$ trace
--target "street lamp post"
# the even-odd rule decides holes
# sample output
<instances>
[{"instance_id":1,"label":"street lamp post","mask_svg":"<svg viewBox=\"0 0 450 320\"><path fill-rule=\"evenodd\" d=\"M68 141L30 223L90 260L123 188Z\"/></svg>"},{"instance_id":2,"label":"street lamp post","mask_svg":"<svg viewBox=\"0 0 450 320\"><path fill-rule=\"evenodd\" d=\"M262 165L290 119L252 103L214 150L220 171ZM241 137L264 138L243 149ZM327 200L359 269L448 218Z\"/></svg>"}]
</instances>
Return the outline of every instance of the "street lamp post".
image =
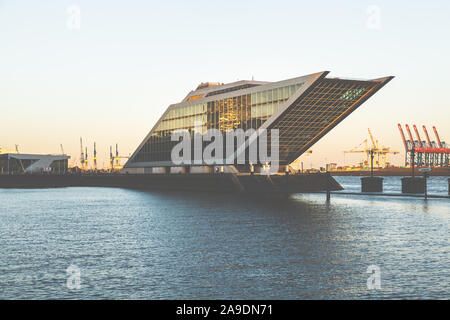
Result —
<instances>
[{"instance_id":1,"label":"street lamp post","mask_svg":"<svg viewBox=\"0 0 450 320\"><path fill-rule=\"evenodd\" d=\"M373 178L373 166L374 154L374 150L372 149L370 150L371 162L371 178Z\"/></svg>"}]
</instances>

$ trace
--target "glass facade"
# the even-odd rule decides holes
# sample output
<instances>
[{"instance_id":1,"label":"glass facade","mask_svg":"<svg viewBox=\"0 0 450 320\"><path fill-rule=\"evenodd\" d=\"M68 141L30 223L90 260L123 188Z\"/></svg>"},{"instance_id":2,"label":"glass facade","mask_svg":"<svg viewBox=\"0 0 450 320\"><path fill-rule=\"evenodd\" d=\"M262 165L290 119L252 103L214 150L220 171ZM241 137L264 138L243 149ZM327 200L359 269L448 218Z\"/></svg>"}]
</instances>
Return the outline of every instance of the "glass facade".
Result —
<instances>
[{"instance_id":1,"label":"glass facade","mask_svg":"<svg viewBox=\"0 0 450 320\"><path fill-rule=\"evenodd\" d=\"M217 87L209 93L204 91L193 92L191 96L204 94L204 98L184 102L169 108L149 135L125 166L135 167L158 166L171 166L171 152L178 141L171 141L171 135L174 130L185 129L193 136L198 130L204 133L209 129L217 129L224 134L228 130L241 129L245 131L252 129L259 129L264 123L264 128L269 129L267 133L267 149L271 150L270 130L279 129L279 165L285 165L294 161L303 153L353 111L362 103L393 78L392 77L370 80L351 80L335 78L324 78L328 72L289 80L278 83L253 84L244 89L233 91L233 88L240 87L242 83L222 89ZM302 94L287 106L286 102L298 89L303 89ZM197 154L199 150L195 150L192 142L191 159ZM225 159L231 150L224 149L222 154ZM280 111L278 117L271 117L276 111ZM204 148L211 143L207 141L200 147ZM250 164L246 149L246 164Z\"/></svg>"},{"instance_id":2,"label":"glass facade","mask_svg":"<svg viewBox=\"0 0 450 320\"><path fill-rule=\"evenodd\" d=\"M132 162L143 162L170 161L172 148L179 142L171 141L171 135L174 130L183 129L188 130L193 136L195 124L200 125L202 133L209 129L215 128L224 133L227 131L240 128L244 130L251 129L257 129L296 91L301 87L303 83L299 83L291 85L242 95L199 103L192 102L184 106L177 106L171 109L166 113L152 133L150 137L131 161Z\"/></svg>"},{"instance_id":3,"label":"glass facade","mask_svg":"<svg viewBox=\"0 0 450 320\"><path fill-rule=\"evenodd\" d=\"M295 102L292 105L279 121L272 128L279 129L280 157L280 164L287 164L295 160L301 153L305 151L330 129L335 125L338 120L358 106L361 99L378 86L378 83L369 81L361 81L334 79L322 79L308 92Z\"/></svg>"}]
</instances>

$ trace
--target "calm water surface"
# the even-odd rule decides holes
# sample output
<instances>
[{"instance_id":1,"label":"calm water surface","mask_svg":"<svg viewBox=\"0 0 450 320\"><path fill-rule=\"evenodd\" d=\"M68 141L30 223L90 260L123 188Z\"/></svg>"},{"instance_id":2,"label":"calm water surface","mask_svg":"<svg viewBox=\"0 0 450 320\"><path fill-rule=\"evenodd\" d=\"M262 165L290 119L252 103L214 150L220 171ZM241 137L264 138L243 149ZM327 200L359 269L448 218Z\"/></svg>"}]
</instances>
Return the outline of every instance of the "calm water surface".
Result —
<instances>
[{"instance_id":1,"label":"calm water surface","mask_svg":"<svg viewBox=\"0 0 450 320\"><path fill-rule=\"evenodd\" d=\"M233 195L162 193L110 188L64 188L32 190L0 190L0 299L75 299L79 298L152 299L262 299L431 298L450 299L450 200L380 197L334 195L328 205L323 194L298 194L284 200L247 199ZM381 290L367 290L368 265L378 265L381 271ZM81 289L69 290L66 285L68 275L65 270L71 265L77 266L81 273ZM447 178L430 178L430 193L447 194ZM359 177L337 177L348 191L360 191ZM400 178L385 178L385 191L400 192Z\"/></svg>"}]
</instances>

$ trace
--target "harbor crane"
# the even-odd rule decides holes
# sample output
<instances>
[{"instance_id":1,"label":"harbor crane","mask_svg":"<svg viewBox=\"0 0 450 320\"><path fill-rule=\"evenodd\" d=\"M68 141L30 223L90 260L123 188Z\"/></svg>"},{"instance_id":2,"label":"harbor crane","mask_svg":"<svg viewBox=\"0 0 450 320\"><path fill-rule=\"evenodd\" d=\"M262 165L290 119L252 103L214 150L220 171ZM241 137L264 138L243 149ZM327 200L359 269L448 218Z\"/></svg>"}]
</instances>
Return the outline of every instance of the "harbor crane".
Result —
<instances>
[{"instance_id":1,"label":"harbor crane","mask_svg":"<svg viewBox=\"0 0 450 320\"><path fill-rule=\"evenodd\" d=\"M96 172L97 168L97 157L96 144L94 141L94 152L93 157L94 155L93 160L93 168Z\"/></svg>"},{"instance_id":2,"label":"harbor crane","mask_svg":"<svg viewBox=\"0 0 450 320\"><path fill-rule=\"evenodd\" d=\"M87 145L85 148L85 156L84 160L85 164L85 170L86 170L90 169L88 167L88 156Z\"/></svg>"},{"instance_id":3,"label":"harbor crane","mask_svg":"<svg viewBox=\"0 0 450 320\"><path fill-rule=\"evenodd\" d=\"M399 151L392 150L391 151L389 147L383 147L385 146L380 147L377 139L375 143L375 140L370 129L371 128L368 128L368 132L370 136L372 143L372 148L373 149L369 150L369 156L371 151L373 151L374 155L376 155L377 159L377 165L381 167L387 167L388 163L387 158L388 154L394 154L394 155L399 153Z\"/></svg>"},{"instance_id":4,"label":"harbor crane","mask_svg":"<svg viewBox=\"0 0 450 320\"><path fill-rule=\"evenodd\" d=\"M354 148L353 149L344 151L344 166L345 164L345 155L349 153L363 153L366 157L365 161L363 158L363 164L368 164L369 160L368 156L370 155L370 150L368 153L368 143L367 139L364 139L359 145ZM363 144L365 146L364 149L360 149Z\"/></svg>"},{"instance_id":5,"label":"harbor crane","mask_svg":"<svg viewBox=\"0 0 450 320\"><path fill-rule=\"evenodd\" d=\"M119 154L118 145L116 142L115 157L113 154L112 146L110 146L110 169L111 171L118 170L122 169L123 166L120 163L120 159L127 159L130 157L128 156L120 156Z\"/></svg>"},{"instance_id":6,"label":"harbor crane","mask_svg":"<svg viewBox=\"0 0 450 320\"><path fill-rule=\"evenodd\" d=\"M414 165L419 167L424 166L429 167L437 166L444 167L449 167L450 150L450 146L443 141L441 141L439 135L435 126L432 127L437 141L431 141L429 134L425 125L422 126L426 140L422 140L416 125L413 125L417 140L414 140L409 127L407 123L405 126L409 139L407 140L403 131L401 124L398 124L398 128L405 148L405 166Z\"/></svg>"},{"instance_id":7,"label":"harbor crane","mask_svg":"<svg viewBox=\"0 0 450 320\"><path fill-rule=\"evenodd\" d=\"M83 150L83 142L81 136L80 138L80 160L81 170L85 170L85 156Z\"/></svg>"},{"instance_id":8,"label":"harbor crane","mask_svg":"<svg viewBox=\"0 0 450 320\"><path fill-rule=\"evenodd\" d=\"M399 153L399 151L392 150L388 147L380 146L379 141L375 139L369 127L368 132L370 140L372 145L370 147L367 139L363 140L358 146L350 150L344 151L344 155L350 153L364 153L363 166L368 168L369 164L372 151L376 158L375 162L375 166L382 168L387 167L389 163L388 160L388 154L394 154L394 155ZM365 148L361 149L361 147L363 144Z\"/></svg>"}]
</instances>

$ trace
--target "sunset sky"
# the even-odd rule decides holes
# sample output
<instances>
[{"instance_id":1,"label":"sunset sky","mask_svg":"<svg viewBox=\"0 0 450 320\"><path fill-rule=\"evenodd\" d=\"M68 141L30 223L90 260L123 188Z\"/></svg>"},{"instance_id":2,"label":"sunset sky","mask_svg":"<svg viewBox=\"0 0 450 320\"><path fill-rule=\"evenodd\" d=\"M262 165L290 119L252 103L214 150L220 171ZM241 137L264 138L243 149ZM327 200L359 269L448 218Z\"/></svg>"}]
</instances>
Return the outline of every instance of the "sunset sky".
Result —
<instances>
[{"instance_id":1,"label":"sunset sky","mask_svg":"<svg viewBox=\"0 0 450 320\"><path fill-rule=\"evenodd\" d=\"M367 127L383 145L402 152L390 159L396 164L402 164L404 153L396 123L426 125L431 134L433 125L437 127L442 140L450 142L450 105L447 93L450 67L450 2L446 1L217 1L60 1L22 1L0 0L0 146L13 150L17 143L22 153L60 153L60 143L73 160L79 160L79 138L83 137L91 156L94 140L97 145L100 166L107 163L110 145L118 144L122 156L132 153L169 105L180 101L201 82L230 82L252 78L263 81L277 81L326 70L331 71L330 77L364 78L369 79L392 75L396 77L315 145L311 156L304 160L306 168L322 166L327 162L344 163L343 151L354 148L367 138ZM359 162L360 155L346 158L347 164ZM79 19L73 18L79 8Z\"/></svg>"}]
</instances>

